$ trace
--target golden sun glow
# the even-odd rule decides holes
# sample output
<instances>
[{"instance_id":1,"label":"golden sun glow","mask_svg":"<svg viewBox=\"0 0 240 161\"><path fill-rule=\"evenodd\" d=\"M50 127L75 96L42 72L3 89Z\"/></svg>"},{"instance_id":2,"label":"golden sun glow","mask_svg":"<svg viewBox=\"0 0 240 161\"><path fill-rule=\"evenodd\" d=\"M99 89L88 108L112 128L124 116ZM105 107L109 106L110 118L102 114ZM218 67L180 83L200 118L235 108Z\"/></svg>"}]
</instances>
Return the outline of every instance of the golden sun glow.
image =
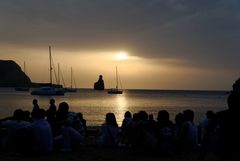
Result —
<instances>
[{"instance_id":1,"label":"golden sun glow","mask_svg":"<svg viewBox=\"0 0 240 161\"><path fill-rule=\"evenodd\" d=\"M124 60L128 59L128 54L125 52L120 52L116 54L115 57L117 60Z\"/></svg>"}]
</instances>

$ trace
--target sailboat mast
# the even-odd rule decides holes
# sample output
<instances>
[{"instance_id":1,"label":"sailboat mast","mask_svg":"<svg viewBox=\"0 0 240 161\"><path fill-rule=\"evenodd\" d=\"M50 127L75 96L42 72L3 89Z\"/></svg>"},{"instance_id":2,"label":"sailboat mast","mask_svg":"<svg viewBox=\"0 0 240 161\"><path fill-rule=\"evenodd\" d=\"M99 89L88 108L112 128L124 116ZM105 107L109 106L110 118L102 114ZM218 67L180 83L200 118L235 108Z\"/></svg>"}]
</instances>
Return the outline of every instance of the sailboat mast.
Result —
<instances>
[{"instance_id":1,"label":"sailboat mast","mask_svg":"<svg viewBox=\"0 0 240 161\"><path fill-rule=\"evenodd\" d=\"M52 85L52 64L51 51L51 46L49 46L49 52L50 66L50 85Z\"/></svg>"},{"instance_id":2,"label":"sailboat mast","mask_svg":"<svg viewBox=\"0 0 240 161\"><path fill-rule=\"evenodd\" d=\"M118 74L117 65L116 68L116 87L118 90Z\"/></svg>"},{"instance_id":3,"label":"sailboat mast","mask_svg":"<svg viewBox=\"0 0 240 161\"><path fill-rule=\"evenodd\" d=\"M26 65L24 60L24 72L26 75Z\"/></svg>"},{"instance_id":4,"label":"sailboat mast","mask_svg":"<svg viewBox=\"0 0 240 161\"><path fill-rule=\"evenodd\" d=\"M72 73L72 66L71 69L71 89L72 87L72 78L73 80L72 76L73 78Z\"/></svg>"},{"instance_id":5,"label":"sailboat mast","mask_svg":"<svg viewBox=\"0 0 240 161\"><path fill-rule=\"evenodd\" d=\"M60 65L58 63L58 71L57 84L60 85Z\"/></svg>"}]
</instances>

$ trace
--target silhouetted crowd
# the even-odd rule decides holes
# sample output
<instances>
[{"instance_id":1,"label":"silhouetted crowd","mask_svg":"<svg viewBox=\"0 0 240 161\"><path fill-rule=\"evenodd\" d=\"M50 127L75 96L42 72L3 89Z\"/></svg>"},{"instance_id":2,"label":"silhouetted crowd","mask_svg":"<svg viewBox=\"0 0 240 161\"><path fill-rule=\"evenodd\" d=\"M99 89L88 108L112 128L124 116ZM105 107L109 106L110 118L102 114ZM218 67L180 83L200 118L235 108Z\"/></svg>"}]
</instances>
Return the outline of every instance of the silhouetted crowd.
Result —
<instances>
[{"instance_id":1,"label":"silhouetted crowd","mask_svg":"<svg viewBox=\"0 0 240 161\"><path fill-rule=\"evenodd\" d=\"M141 111L132 114L130 111L126 111L121 126L118 125L114 113L107 113L104 122L101 127L100 132L96 138L95 143L96 147L106 147L129 148L137 152L155 152L160 155L187 154L191 152L199 152L199 161L204 161L206 156L210 153L215 155L220 160L239 160L239 147L238 149L240 135L239 132L239 122L237 121L239 117L240 99L240 78L233 84L233 88L229 95L227 101L228 105L228 109L214 113L213 111L209 110L206 113L206 117L198 124L194 124L194 111L187 109L176 115L173 123L169 118L169 114L167 110L159 110L156 121L151 113L150 115L145 111ZM26 153L32 152L42 154L52 152L53 150L60 151L70 151L75 149L81 145L87 136L87 130L86 121L83 117L82 113L77 113L69 111L69 105L65 102L61 102L57 109L54 99L51 99L49 109L45 110L39 107L36 98L33 101L33 108L31 112L18 109L14 111L13 117L1 120L0 124L1 130L0 135L1 151L14 151Z\"/></svg>"},{"instance_id":2,"label":"silhouetted crowd","mask_svg":"<svg viewBox=\"0 0 240 161\"><path fill-rule=\"evenodd\" d=\"M86 121L83 117L82 113L75 113L69 111L69 105L65 102L61 102L57 108L55 104L55 100L51 98L49 109L45 110L39 107L37 99L33 99L33 108L31 112L18 109L14 111L13 117L8 118L1 120L0 124L1 128L0 136L1 146L1 150L6 151L14 151L26 153L37 153L41 154L52 152L53 150L66 151L70 151L80 145L84 139L86 135Z\"/></svg>"}]
</instances>

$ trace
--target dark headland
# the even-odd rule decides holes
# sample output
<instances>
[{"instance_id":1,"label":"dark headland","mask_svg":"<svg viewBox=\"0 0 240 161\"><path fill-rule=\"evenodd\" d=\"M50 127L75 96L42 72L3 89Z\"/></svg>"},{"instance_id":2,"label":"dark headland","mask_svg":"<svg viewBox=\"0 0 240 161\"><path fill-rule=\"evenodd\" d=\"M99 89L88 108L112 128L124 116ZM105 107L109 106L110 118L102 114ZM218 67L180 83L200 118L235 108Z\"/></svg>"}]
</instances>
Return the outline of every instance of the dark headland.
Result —
<instances>
[{"instance_id":1,"label":"dark headland","mask_svg":"<svg viewBox=\"0 0 240 161\"><path fill-rule=\"evenodd\" d=\"M0 87L35 87L51 85L48 83L38 83L32 82L29 76L24 73L20 66L14 61L12 60L0 60ZM60 86L58 85L52 85L55 86Z\"/></svg>"},{"instance_id":2,"label":"dark headland","mask_svg":"<svg viewBox=\"0 0 240 161\"><path fill-rule=\"evenodd\" d=\"M9 87L26 86L31 86L32 84L32 83L29 77L24 73L19 65L15 62L11 60L0 60L0 86L3 87Z\"/></svg>"}]
</instances>

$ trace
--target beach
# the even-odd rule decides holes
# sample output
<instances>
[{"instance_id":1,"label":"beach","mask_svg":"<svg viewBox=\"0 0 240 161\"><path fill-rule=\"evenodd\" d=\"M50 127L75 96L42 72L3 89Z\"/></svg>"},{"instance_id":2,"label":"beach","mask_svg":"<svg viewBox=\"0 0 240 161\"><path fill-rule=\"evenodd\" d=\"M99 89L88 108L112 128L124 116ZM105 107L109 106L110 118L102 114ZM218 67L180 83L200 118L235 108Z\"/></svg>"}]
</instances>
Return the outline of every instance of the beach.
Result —
<instances>
[{"instance_id":1,"label":"beach","mask_svg":"<svg viewBox=\"0 0 240 161\"><path fill-rule=\"evenodd\" d=\"M187 154L174 154L166 156L159 155L159 154L154 152L146 153L134 151L133 149L129 148L118 147L112 148L107 148L97 147L95 144L95 139L98 134L100 127L92 126L94 127L89 127L88 135L86 139L82 145L73 151L67 152L53 152L49 154L40 155L28 154L29 155L12 152L5 153L0 151L0 160L3 161L197 161L199 156L199 151L186 153ZM218 161L215 155L209 152L206 157L205 161Z\"/></svg>"},{"instance_id":2,"label":"beach","mask_svg":"<svg viewBox=\"0 0 240 161\"><path fill-rule=\"evenodd\" d=\"M125 161L180 161L196 161L198 157L199 153L197 152L190 153L184 154L175 154L167 156L162 156L156 153L147 153L134 151L133 149L120 147L108 148L97 147L94 142L97 135L99 131L99 127L89 127L88 135L86 139L82 145L73 151L69 152L53 152L49 154L39 155L27 154L29 155L11 152L6 153L0 152L0 160L3 161Z\"/></svg>"},{"instance_id":3,"label":"beach","mask_svg":"<svg viewBox=\"0 0 240 161\"><path fill-rule=\"evenodd\" d=\"M0 159L3 161L33 161L125 161L123 160L130 161L195 161L197 158L197 154L179 155L165 157L148 155L136 154L133 153L126 149L104 149L89 147L85 147L78 150L79 151L60 153L55 153L47 155L41 156L33 156L13 155L5 154L0 156Z\"/></svg>"}]
</instances>

